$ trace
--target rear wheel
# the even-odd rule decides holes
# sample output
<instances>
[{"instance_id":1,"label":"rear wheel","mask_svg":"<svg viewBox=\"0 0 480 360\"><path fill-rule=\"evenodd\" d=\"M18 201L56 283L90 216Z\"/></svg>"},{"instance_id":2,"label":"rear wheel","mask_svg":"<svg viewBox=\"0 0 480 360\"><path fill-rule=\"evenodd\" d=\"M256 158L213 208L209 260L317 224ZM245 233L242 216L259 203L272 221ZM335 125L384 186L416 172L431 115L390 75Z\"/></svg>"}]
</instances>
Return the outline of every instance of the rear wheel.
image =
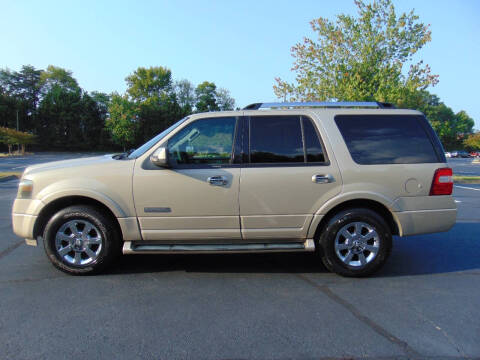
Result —
<instances>
[{"instance_id":1,"label":"rear wheel","mask_svg":"<svg viewBox=\"0 0 480 360\"><path fill-rule=\"evenodd\" d=\"M320 235L318 241L319 248L321 249L321 259L325 266L331 271L343 276L356 277L360 277L367 276L379 270L385 263L391 251L392 245L392 237L390 229L383 218L375 212L369 209L358 208L341 211L330 219Z\"/></svg>"},{"instance_id":2,"label":"rear wheel","mask_svg":"<svg viewBox=\"0 0 480 360\"><path fill-rule=\"evenodd\" d=\"M96 208L89 206L72 206L59 211L53 216L46 225L44 233L44 245L47 255L55 267L65 272L78 275L98 273L111 263L120 252L121 241L116 227L112 219L104 215Z\"/></svg>"}]
</instances>

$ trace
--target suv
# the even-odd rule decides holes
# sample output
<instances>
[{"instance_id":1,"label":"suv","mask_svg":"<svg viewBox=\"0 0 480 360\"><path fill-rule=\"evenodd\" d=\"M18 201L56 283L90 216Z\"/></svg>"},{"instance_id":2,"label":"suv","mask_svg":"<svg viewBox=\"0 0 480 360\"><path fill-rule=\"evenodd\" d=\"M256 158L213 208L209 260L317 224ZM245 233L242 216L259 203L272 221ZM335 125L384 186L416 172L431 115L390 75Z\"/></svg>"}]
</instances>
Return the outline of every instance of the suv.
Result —
<instances>
[{"instance_id":1,"label":"suv","mask_svg":"<svg viewBox=\"0 0 480 360\"><path fill-rule=\"evenodd\" d=\"M42 238L46 254L56 267L73 275L98 272L110 264L117 254L149 254L317 251L319 258L329 270L345 276L366 276L378 270L385 262L392 249L392 235L401 236L448 231L456 222L456 206L452 196L452 171L447 165L442 145L423 114L417 111L395 109L386 103L275 103L253 104L240 111L194 114L179 121L131 153L53 162L28 167L22 176L13 209L13 230L33 246Z\"/></svg>"}]
</instances>

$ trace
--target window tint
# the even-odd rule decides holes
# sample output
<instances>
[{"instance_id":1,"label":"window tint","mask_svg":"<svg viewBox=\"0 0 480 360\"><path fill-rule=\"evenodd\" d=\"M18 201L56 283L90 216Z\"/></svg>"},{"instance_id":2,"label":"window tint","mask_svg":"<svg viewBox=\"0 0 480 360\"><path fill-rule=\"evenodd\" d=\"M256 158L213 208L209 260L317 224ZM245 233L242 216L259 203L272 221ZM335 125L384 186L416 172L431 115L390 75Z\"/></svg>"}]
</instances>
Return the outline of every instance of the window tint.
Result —
<instances>
[{"instance_id":1,"label":"window tint","mask_svg":"<svg viewBox=\"0 0 480 360\"><path fill-rule=\"evenodd\" d=\"M170 159L180 165L185 164L226 164L230 163L232 151L233 139L236 119L232 117L220 118L200 119L190 124L181 130L168 141L168 155Z\"/></svg>"},{"instance_id":2,"label":"window tint","mask_svg":"<svg viewBox=\"0 0 480 360\"><path fill-rule=\"evenodd\" d=\"M304 154L300 121L300 117L296 116L284 116L280 117L274 116L261 116L250 118L250 159L251 163L273 163L304 162Z\"/></svg>"},{"instance_id":3,"label":"window tint","mask_svg":"<svg viewBox=\"0 0 480 360\"><path fill-rule=\"evenodd\" d=\"M421 116L395 115L339 115L334 118L354 161L359 164L395 164L418 163L434 163L439 161L431 141L420 121L426 120Z\"/></svg>"},{"instance_id":4,"label":"window tint","mask_svg":"<svg viewBox=\"0 0 480 360\"><path fill-rule=\"evenodd\" d=\"M304 117L302 118L303 124L304 138L307 158L307 162L324 162L325 158L321 144L319 138L312 122L310 119Z\"/></svg>"}]
</instances>

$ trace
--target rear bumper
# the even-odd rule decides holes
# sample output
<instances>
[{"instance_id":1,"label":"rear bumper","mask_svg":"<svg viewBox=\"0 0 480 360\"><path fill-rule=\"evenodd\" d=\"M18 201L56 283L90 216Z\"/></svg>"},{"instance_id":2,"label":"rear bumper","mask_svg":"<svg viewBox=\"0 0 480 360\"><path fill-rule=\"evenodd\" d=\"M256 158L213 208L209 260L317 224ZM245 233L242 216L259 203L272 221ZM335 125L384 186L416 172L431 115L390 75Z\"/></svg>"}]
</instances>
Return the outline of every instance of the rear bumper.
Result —
<instances>
[{"instance_id":1,"label":"rear bumper","mask_svg":"<svg viewBox=\"0 0 480 360\"><path fill-rule=\"evenodd\" d=\"M456 224L457 209L442 209L438 210L423 210L409 211L395 212L394 215L398 220L400 236L415 235L420 234L441 232L445 232L451 229Z\"/></svg>"},{"instance_id":2,"label":"rear bumper","mask_svg":"<svg viewBox=\"0 0 480 360\"><path fill-rule=\"evenodd\" d=\"M24 238L29 239L33 239L33 231L35 223L37 216L24 214L13 213L12 218L13 232L17 235Z\"/></svg>"}]
</instances>

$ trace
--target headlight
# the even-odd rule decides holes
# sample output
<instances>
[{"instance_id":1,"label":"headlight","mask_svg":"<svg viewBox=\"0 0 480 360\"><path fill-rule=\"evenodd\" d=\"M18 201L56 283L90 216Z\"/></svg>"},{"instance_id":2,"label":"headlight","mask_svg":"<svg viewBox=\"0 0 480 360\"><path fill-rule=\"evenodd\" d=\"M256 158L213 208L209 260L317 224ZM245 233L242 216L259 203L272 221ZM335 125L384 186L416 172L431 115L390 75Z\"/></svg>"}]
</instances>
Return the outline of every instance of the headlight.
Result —
<instances>
[{"instance_id":1,"label":"headlight","mask_svg":"<svg viewBox=\"0 0 480 360\"><path fill-rule=\"evenodd\" d=\"M24 179L20 181L18 188L17 198L22 199L30 199L32 195L33 189L33 180Z\"/></svg>"}]
</instances>

